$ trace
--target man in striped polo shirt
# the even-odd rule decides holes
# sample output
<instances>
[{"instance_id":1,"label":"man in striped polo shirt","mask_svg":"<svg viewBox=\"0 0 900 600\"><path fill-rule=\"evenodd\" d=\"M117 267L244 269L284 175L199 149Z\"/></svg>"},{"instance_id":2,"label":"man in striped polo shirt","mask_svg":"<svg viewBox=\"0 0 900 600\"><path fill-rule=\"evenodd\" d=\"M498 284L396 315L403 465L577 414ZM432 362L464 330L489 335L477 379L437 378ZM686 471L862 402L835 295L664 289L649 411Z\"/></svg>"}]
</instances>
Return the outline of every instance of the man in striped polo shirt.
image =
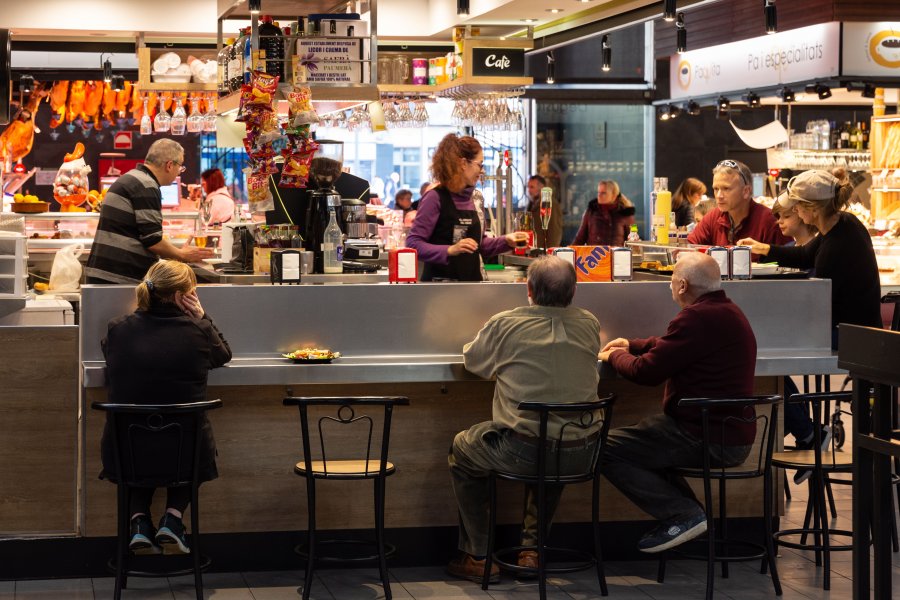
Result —
<instances>
[{"instance_id":1,"label":"man in striped polo shirt","mask_svg":"<svg viewBox=\"0 0 900 600\"><path fill-rule=\"evenodd\" d=\"M86 270L86 283L135 284L142 280L147 271L159 258L172 259L190 263L212 256L214 250L187 246L179 248L163 238L160 186L169 185L184 171L184 148L172 139L159 139L152 144L143 163L117 179L109 189L103 203L97 228Z\"/></svg>"}]
</instances>

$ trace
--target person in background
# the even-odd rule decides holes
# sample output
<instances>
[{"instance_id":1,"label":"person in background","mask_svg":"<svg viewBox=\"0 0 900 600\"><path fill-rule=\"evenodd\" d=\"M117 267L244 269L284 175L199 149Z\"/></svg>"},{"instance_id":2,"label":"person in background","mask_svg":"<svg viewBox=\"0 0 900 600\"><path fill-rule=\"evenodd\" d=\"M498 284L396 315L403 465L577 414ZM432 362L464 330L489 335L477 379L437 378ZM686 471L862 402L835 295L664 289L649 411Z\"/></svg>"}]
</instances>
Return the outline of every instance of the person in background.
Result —
<instances>
[{"instance_id":1,"label":"person in background","mask_svg":"<svg viewBox=\"0 0 900 600\"><path fill-rule=\"evenodd\" d=\"M392 172L385 181L384 194L383 199L386 206L393 207L396 193L399 189L400 175L396 172Z\"/></svg>"},{"instance_id":2,"label":"person in background","mask_svg":"<svg viewBox=\"0 0 900 600\"><path fill-rule=\"evenodd\" d=\"M422 183L420 187L419 198L412 203L412 210L418 210L422 197L424 197L425 193L437 185L433 183L425 181L427 182Z\"/></svg>"},{"instance_id":3,"label":"person in background","mask_svg":"<svg viewBox=\"0 0 900 600\"><path fill-rule=\"evenodd\" d=\"M107 334L101 343L106 362L108 402L123 404L189 403L205 400L208 370L222 366L233 357L228 343L205 312L196 293L196 278L190 266L176 261L162 260L152 265L135 289L137 309L134 313L109 321ZM183 486L167 488L166 510L155 530L149 511L155 488L131 488L131 528L130 551L139 554L158 554L164 546L167 553L189 553L182 516L190 502L191 489ZM204 415L200 433L199 479L202 483L217 478L216 451L211 425ZM101 438L102 478L118 480L108 420ZM138 449L148 457L166 454L160 447L144 445Z\"/></svg>"},{"instance_id":4,"label":"person in background","mask_svg":"<svg viewBox=\"0 0 900 600\"><path fill-rule=\"evenodd\" d=\"M101 208L99 221L85 271L87 284L137 284L151 266L161 258L190 262L196 262L213 255L213 249L190 246L177 247L163 237L161 185L170 185L184 170L184 148L172 139L162 138L152 143L142 164L121 176L110 187Z\"/></svg>"},{"instance_id":5,"label":"person in background","mask_svg":"<svg viewBox=\"0 0 900 600\"><path fill-rule=\"evenodd\" d=\"M228 190L222 171L217 167L201 172L201 186L206 197L202 202L208 206L209 215L208 224L221 224L231 221L234 215L235 203Z\"/></svg>"},{"instance_id":6,"label":"person in background","mask_svg":"<svg viewBox=\"0 0 900 600\"><path fill-rule=\"evenodd\" d=\"M643 552L654 553L682 544L707 530L706 513L683 478L669 472L672 467L699 467L703 465L701 412L699 408L678 407L681 398L732 398L753 395L757 346L753 331L743 312L722 291L719 267L713 258L698 252L680 253L671 278L672 298L680 308L663 336L629 340L619 337L606 344L599 356L625 378L638 384L656 386L664 382L663 413L644 418L638 424L610 430L606 448L601 458L601 471L611 483L643 511L661 522L639 540L638 549ZM754 410L749 407L720 409L710 413L710 440L725 440L725 445L712 445L710 449L713 465L729 467L741 464L748 456L756 436L755 421L746 422L741 419L753 418Z\"/></svg>"},{"instance_id":7,"label":"person in background","mask_svg":"<svg viewBox=\"0 0 900 600\"><path fill-rule=\"evenodd\" d=\"M419 260L425 262L420 280L483 281L480 256L491 257L510 250L520 240L524 241L526 236L520 232L494 238L486 236L481 223L482 218L473 199L476 184L483 171L483 152L480 144L474 137L449 134L443 138L434 152L431 169L433 177L442 183L424 195L406 243L408 247L417 249Z\"/></svg>"},{"instance_id":8,"label":"person in background","mask_svg":"<svg viewBox=\"0 0 900 600\"><path fill-rule=\"evenodd\" d=\"M630 226L635 222L634 216L635 210L634 206L620 191L619 185L614 180L603 180L598 185L597 199L590 201L585 211L581 225L570 245L596 245L623 246L630 230Z\"/></svg>"},{"instance_id":9,"label":"person in background","mask_svg":"<svg viewBox=\"0 0 900 600\"><path fill-rule=\"evenodd\" d=\"M672 195L672 210L675 214L675 224L677 228L686 227L695 222L694 211L694 207L701 201L707 190L706 185L698 179L694 178L686 178L678 187Z\"/></svg>"},{"instance_id":10,"label":"person in background","mask_svg":"<svg viewBox=\"0 0 900 600\"><path fill-rule=\"evenodd\" d=\"M402 210L405 214L411 210L412 210L412 192L407 189L401 189L395 194L394 207L397 210Z\"/></svg>"},{"instance_id":11,"label":"person in background","mask_svg":"<svg viewBox=\"0 0 900 600\"><path fill-rule=\"evenodd\" d=\"M754 201L752 194L752 174L746 164L733 160L724 160L719 162L713 170L713 189L716 206L710 210L688 236L688 242L692 244L724 246L732 246L742 237L757 239L765 243L783 244L789 240L781 233L770 209ZM758 260L758 255L752 258Z\"/></svg>"},{"instance_id":12,"label":"person in background","mask_svg":"<svg viewBox=\"0 0 900 600\"><path fill-rule=\"evenodd\" d=\"M454 493L459 510L459 556L449 564L447 570L453 576L481 582L488 540L488 476L492 468L526 474L535 474L539 427L536 413L519 411L516 405L524 398L539 402L587 402L597 400L599 335L599 322L591 313L571 305L576 287L576 274L571 264L552 256L541 256L528 266L526 284L529 305L495 314L463 349L465 368L478 376L496 379L491 420L479 423L455 435L448 458ZM599 421L587 429L568 428L561 433L562 420L550 419L547 439L563 439L559 463L562 474L589 470L594 447L588 442L602 426ZM522 546L535 546L537 541L537 503L535 490L528 487L521 539ZM562 494L563 486L546 486L547 511L552 517ZM537 553L529 549L519 553L517 561L520 566L537 567ZM496 579L500 575L495 565L491 578ZM552 353L553 361L546 360Z\"/></svg>"},{"instance_id":13,"label":"person in background","mask_svg":"<svg viewBox=\"0 0 900 600\"><path fill-rule=\"evenodd\" d=\"M778 200L785 208L795 208L802 221L817 228L819 235L805 245L792 247L774 245L751 238L739 239L738 244L752 247L751 251L776 262L781 266L799 268L815 268L816 277L832 279L832 348L837 349L837 325L843 323L882 328L880 312L880 280L871 238L865 226L853 215L842 210L847 205L852 189L849 184L842 183L828 171L810 170L797 175L788 182L786 194Z\"/></svg>"},{"instance_id":14,"label":"person in background","mask_svg":"<svg viewBox=\"0 0 900 600\"><path fill-rule=\"evenodd\" d=\"M541 189L546 186L546 181L541 175L532 175L527 182L527 193L529 201L527 210L532 214L532 220L535 236L535 243L538 248L553 248L561 245L563 230L563 221L559 201L554 195L552 199L550 219L546 233L542 228L540 212Z\"/></svg>"}]
</instances>

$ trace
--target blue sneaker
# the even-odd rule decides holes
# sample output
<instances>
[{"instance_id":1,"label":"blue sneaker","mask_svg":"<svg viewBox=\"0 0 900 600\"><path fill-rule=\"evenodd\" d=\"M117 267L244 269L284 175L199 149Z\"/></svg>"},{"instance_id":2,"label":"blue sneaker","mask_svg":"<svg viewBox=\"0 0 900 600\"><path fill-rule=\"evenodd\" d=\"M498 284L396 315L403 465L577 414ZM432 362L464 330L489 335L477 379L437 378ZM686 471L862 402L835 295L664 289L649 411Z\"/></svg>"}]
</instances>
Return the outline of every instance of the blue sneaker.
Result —
<instances>
[{"instance_id":1,"label":"blue sneaker","mask_svg":"<svg viewBox=\"0 0 900 600\"><path fill-rule=\"evenodd\" d=\"M697 537L707 531L706 513L701 512L687 517L677 517L663 522L641 538L638 544L638 550L647 553L657 553L679 545Z\"/></svg>"},{"instance_id":2,"label":"blue sneaker","mask_svg":"<svg viewBox=\"0 0 900 600\"><path fill-rule=\"evenodd\" d=\"M156 543L162 548L162 552L167 555L178 554L190 554L190 549L187 544L185 529L182 520L170 513L166 513L160 521L158 531L155 537Z\"/></svg>"},{"instance_id":3,"label":"blue sneaker","mask_svg":"<svg viewBox=\"0 0 900 600\"><path fill-rule=\"evenodd\" d=\"M156 532L148 515L140 515L131 520L131 539L129 545L129 549L133 554L140 555L146 555L161 554L161 549L155 542Z\"/></svg>"}]
</instances>

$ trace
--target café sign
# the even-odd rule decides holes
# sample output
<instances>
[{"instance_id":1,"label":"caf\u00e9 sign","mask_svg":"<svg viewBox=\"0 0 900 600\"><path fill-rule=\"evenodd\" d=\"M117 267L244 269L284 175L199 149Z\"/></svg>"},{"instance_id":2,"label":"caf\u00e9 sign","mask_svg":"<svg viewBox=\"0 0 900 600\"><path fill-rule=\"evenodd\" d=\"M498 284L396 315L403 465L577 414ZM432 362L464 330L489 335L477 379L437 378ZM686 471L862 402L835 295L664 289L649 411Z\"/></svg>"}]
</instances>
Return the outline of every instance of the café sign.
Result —
<instances>
[{"instance_id":1,"label":"caf\u00e9 sign","mask_svg":"<svg viewBox=\"0 0 900 600\"><path fill-rule=\"evenodd\" d=\"M671 98L676 99L704 96L838 76L840 67L841 36L840 23L831 22L673 55L670 64L670 84Z\"/></svg>"},{"instance_id":2,"label":"caf\u00e9 sign","mask_svg":"<svg viewBox=\"0 0 900 600\"><path fill-rule=\"evenodd\" d=\"M843 74L849 76L865 76L900 77L900 22L848 22L843 24Z\"/></svg>"},{"instance_id":3,"label":"caf\u00e9 sign","mask_svg":"<svg viewBox=\"0 0 900 600\"><path fill-rule=\"evenodd\" d=\"M472 75L477 76L510 77L523 77L525 73L525 50L520 48L489 48L473 47L472 52Z\"/></svg>"}]
</instances>

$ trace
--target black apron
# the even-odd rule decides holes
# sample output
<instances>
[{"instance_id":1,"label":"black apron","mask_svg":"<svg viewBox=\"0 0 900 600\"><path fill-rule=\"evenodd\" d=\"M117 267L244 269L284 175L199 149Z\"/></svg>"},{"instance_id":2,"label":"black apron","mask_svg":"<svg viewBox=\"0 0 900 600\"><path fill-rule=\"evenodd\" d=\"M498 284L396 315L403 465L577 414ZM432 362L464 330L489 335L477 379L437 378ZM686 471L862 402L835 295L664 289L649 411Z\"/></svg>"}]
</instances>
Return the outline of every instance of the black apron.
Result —
<instances>
[{"instance_id":1,"label":"black apron","mask_svg":"<svg viewBox=\"0 0 900 600\"><path fill-rule=\"evenodd\" d=\"M428 243L439 245L452 245L465 238L473 238L480 245L482 237L480 220L477 210L458 210L450 193L445 187L441 186L435 189L439 196L441 204L439 217ZM465 253L448 257L448 264L425 263L422 272L421 281L432 281L436 278L460 281L482 281L480 257L479 252L469 254Z\"/></svg>"}]
</instances>

